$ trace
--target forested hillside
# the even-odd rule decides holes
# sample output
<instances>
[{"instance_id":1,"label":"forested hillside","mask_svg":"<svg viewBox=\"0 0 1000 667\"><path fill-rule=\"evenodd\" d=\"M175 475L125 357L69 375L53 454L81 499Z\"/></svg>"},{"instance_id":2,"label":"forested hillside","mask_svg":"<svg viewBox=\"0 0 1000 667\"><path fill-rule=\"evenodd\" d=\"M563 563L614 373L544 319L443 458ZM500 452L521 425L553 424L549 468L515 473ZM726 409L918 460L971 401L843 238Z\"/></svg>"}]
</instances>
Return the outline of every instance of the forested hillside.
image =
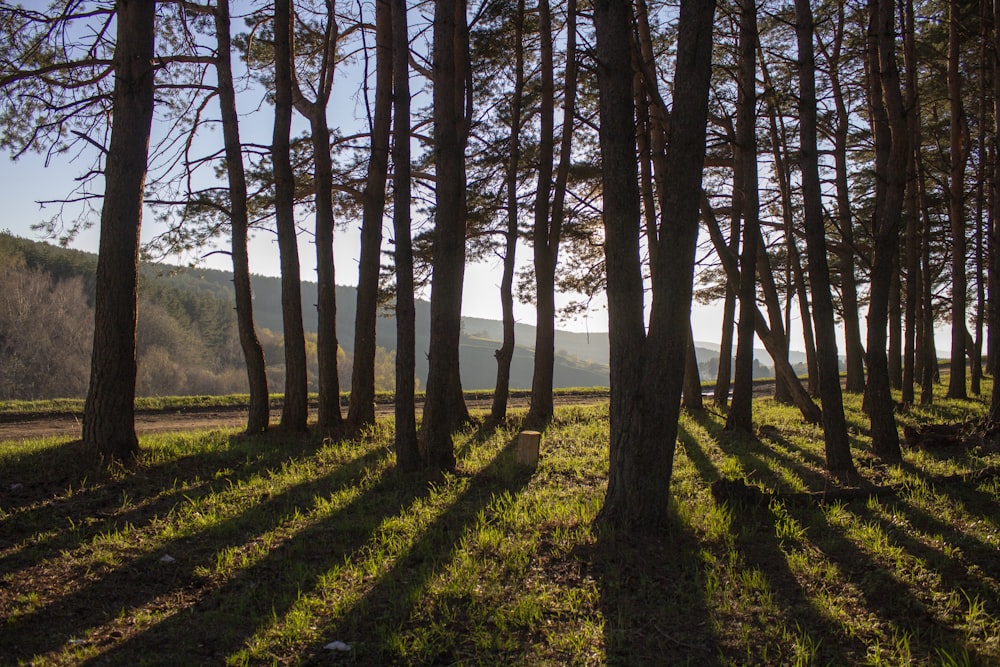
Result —
<instances>
[{"instance_id":1,"label":"forested hillside","mask_svg":"<svg viewBox=\"0 0 1000 667\"><path fill-rule=\"evenodd\" d=\"M0 338L4 362L0 374L0 400L82 396L86 392L93 321L93 289L97 255L0 234L0 269L6 288L0 296ZM139 374L137 383L139 395L217 394L246 392L246 376L238 345L231 272L148 263L141 266L138 342ZM558 386L607 386L607 334L593 334L589 343L580 341L582 334L560 332L566 348L577 354L559 353L556 374ZM280 388L283 377L281 329L280 280L272 277L253 276L255 315L267 359L271 385ZM490 388L495 378L496 321L468 320L462 343L462 368L464 385L471 389ZM341 349L339 370L344 388L350 387L356 288L339 286L337 334ZM381 390L393 390L395 331L393 317L387 316L378 320L377 384ZM513 387L531 387L532 350L519 346L514 357ZM316 309L304 308L312 384L315 391ZM418 301L418 349L427 350L429 319L428 302ZM316 283L302 283L303 304L316 304ZM426 355L418 355L418 381L426 381ZM522 340L533 341L533 326L521 330Z\"/></svg>"}]
</instances>

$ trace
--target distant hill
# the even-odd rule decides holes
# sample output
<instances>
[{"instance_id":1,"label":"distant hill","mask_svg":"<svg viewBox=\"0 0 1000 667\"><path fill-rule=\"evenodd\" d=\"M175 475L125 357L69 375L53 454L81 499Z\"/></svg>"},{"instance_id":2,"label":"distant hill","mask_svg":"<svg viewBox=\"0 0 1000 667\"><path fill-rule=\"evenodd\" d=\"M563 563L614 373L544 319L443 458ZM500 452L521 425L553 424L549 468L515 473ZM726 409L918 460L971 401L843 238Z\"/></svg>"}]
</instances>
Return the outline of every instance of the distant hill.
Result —
<instances>
[{"instance_id":1,"label":"distant hill","mask_svg":"<svg viewBox=\"0 0 1000 667\"><path fill-rule=\"evenodd\" d=\"M232 320L233 287L231 272L146 263L141 266L140 292L153 301L161 304L181 321L198 322L208 317L209 324L189 328L206 337L231 331L229 324L223 326L221 319ZM554 380L556 387L609 385L609 340L607 332L587 333L556 331L556 356ZM460 354L463 386L467 389L489 389L495 385L496 364L494 354L502 339L502 322L479 318L464 318ZM96 255L0 233L0 252L15 252L24 256L28 265L45 270L59 279L81 275L92 299L93 277L96 270ZM255 321L258 327L281 334L280 278L253 275ZM517 344L511 371L511 388L529 388L531 384L535 326L517 323L515 331ZM353 329L356 307L356 287L337 286L337 335L339 344L349 355L353 353ZM430 303L419 299L416 304L417 348L417 374L423 386L426 380L429 339ZM302 282L304 326L307 332L316 332L316 282ZM391 351L396 349L394 317L387 315L379 318L376 329L378 345ZM698 359L707 373L718 353L718 344L697 342L696 349ZM764 350L754 350L760 367L770 366L771 361ZM792 353L792 364L804 361L804 354ZM217 327L212 327L212 321L221 321Z\"/></svg>"}]
</instances>

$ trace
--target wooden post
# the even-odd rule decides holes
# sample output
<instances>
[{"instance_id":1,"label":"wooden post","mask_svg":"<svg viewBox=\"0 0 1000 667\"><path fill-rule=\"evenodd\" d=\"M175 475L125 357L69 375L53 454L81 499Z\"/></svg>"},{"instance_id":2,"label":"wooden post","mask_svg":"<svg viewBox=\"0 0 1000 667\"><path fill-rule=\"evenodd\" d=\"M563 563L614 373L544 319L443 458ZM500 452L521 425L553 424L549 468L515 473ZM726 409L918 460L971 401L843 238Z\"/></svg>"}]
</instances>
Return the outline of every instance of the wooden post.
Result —
<instances>
[{"instance_id":1,"label":"wooden post","mask_svg":"<svg viewBox=\"0 0 1000 667\"><path fill-rule=\"evenodd\" d=\"M536 467L539 459L539 450L541 433L537 431L523 431L518 436L518 440L515 452L516 460L518 464L532 467Z\"/></svg>"}]
</instances>

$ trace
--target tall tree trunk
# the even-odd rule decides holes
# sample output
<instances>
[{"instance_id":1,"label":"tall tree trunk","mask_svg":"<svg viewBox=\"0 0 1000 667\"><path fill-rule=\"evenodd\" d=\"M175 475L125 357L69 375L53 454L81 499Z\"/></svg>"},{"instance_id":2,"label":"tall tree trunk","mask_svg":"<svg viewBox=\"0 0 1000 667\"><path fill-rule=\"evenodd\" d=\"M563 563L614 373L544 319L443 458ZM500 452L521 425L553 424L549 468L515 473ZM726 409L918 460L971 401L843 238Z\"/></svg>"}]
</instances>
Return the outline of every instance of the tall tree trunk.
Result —
<instances>
[{"instance_id":1,"label":"tall tree trunk","mask_svg":"<svg viewBox=\"0 0 1000 667\"><path fill-rule=\"evenodd\" d=\"M740 254L739 315L734 387L732 402L725 426L727 430L752 432L752 398L754 319L756 315L756 283L755 279L760 235L755 126L756 122L756 49L757 31L756 6L752 0L740 0L740 17L736 138L735 149L743 154L743 169L734 175L734 207L738 204L743 216L743 246Z\"/></svg>"},{"instance_id":2,"label":"tall tree trunk","mask_svg":"<svg viewBox=\"0 0 1000 667\"><path fill-rule=\"evenodd\" d=\"M536 285L536 335L531 403L528 416L528 422L544 423L551 420L553 409L554 336L555 308L555 275L563 221L565 214L564 205L570 165L575 111L576 85L576 1L570 0L567 4L566 66L564 71L563 120L560 139L559 164L552 185L554 93L554 77L551 18L547 0L541 0L539 6L542 71L541 129L539 178L535 207L535 222L533 244Z\"/></svg>"},{"instance_id":3,"label":"tall tree trunk","mask_svg":"<svg viewBox=\"0 0 1000 667\"><path fill-rule=\"evenodd\" d=\"M732 370L732 351L736 310L736 292L727 281L723 310L723 325L721 337L716 383L713 392L713 403L721 410L728 409Z\"/></svg>"},{"instance_id":4,"label":"tall tree trunk","mask_svg":"<svg viewBox=\"0 0 1000 667\"><path fill-rule=\"evenodd\" d=\"M316 193L315 198L316 210L315 235L317 258L317 300L318 320L317 343L318 377L318 425L322 430L339 426L342 422L337 354L339 346L336 330L336 288L333 243L334 231L332 160L330 152L330 134L326 122L325 104L311 120L315 170Z\"/></svg>"},{"instance_id":5,"label":"tall tree trunk","mask_svg":"<svg viewBox=\"0 0 1000 667\"><path fill-rule=\"evenodd\" d=\"M905 192L906 164L909 147L906 113L901 94L895 50L894 3L890 0L869 0L870 19L869 40L871 100L875 133L876 171L876 209L873 221L874 253L871 274L867 355L869 376L866 395L871 423L873 450L885 462L899 462L901 456L890 387L886 343L890 283L893 269L892 255L898 252L899 229Z\"/></svg>"},{"instance_id":6,"label":"tall tree trunk","mask_svg":"<svg viewBox=\"0 0 1000 667\"><path fill-rule=\"evenodd\" d=\"M274 172L275 190L275 214L280 258L282 311L285 359L285 392L281 423L282 428L293 431L306 431L308 417L306 356L302 316L301 283L294 214L294 176L290 160L290 135L293 106L292 79L292 21L290 0L275 0L275 117L271 152Z\"/></svg>"},{"instance_id":7,"label":"tall tree trunk","mask_svg":"<svg viewBox=\"0 0 1000 667\"><path fill-rule=\"evenodd\" d=\"M111 138L105 166L105 193L102 210L99 252L95 288L95 324L89 388L84 410L83 443L107 463L132 459L139 453L134 424L138 259L144 187L147 170L147 155L154 103L154 43L155 3L147 0L117 0L117 38L114 56L114 82Z\"/></svg>"},{"instance_id":8,"label":"tall tree trunk","mask_svg":"<svg viewBox=\"0 0 1000 667\"><path fill-rule=\"evenodd\" d=\"M318 379L318 426L322 429L334 428L342 423L340 404L340 390L337 358L339 345L336 332L336 288L334 258L333 166L330 150L330 134L327 117L327 108L332 90L336 47L338 34L335 13L330 2L324 24L323 47L317 80L310 86L315 92L314 100L309 100L304 94L297 78L294 43L294 11L291 21L292 36L289 40L289 63L293 106L310 122L314 166L315 198L315 235L317 266L317 302L318 320L317 343Z\"/></svg>"},{"instance_id":9,"label":"tall tree trunk","mask_svg":"<svg viewBox=\"0 0 1000 667\"><path fill-rule=\"evenodd\" d=\"M980 56L978 81L979 85L978 134L976 141L979 153L976 170L975 256L976 300L973 344L969 354L971 365L970 379L971 391L976 396L981 395L983 366L983 340L986 303L986 256L984 228L984 217L988 217L986 213L986 168L989 157L989 149L987 145L988 95L990 83L987 79L990 55L989 22L991 15L988 3L984 0L980 1Z\"/></svg>"},{"instance_id":10,"label":"tall tree trunk","mask_svg":"<svg viewBox=\"0 0 1000 667\"><path fill-rule=\"evenodd\" d=\"M1000 415L1000 393L996 387L1000 356L1000 282L1000 67L995 60L993 70L992 90L993 104L993 135L991 144L993 149L993 168L990 194L988 247L989 281L987 308L988 335L987 340L987 369L994 377L994 385L991 401L991 418L995 421ZM993 0L992 45L996 59L1000 61L1000 0Z\"/></svg>"},{"instance_id":11,"label":"tall tree trunk","mask_svg":"<svg viewBox=\"0 0 1000 667\"><path fill-rule=\"evenodd\" d=\"M772 333L764 316L756 306L753 312L755 333L774 360L776 374L784 379L790 388L794 404L800 411L805 421L813 423L819 423L822 417L820 408L813 402L788 360L780 353L784 345L782 338ZM721 261L731 289L737 289L740 282L740 270L738 258L726 244L718 222L707 196L702 192L701 199L702 216L709 231L714 248Z\"/></svg>"},{"instance_id":12,"label":"tall tree trunk","mask_svg":"<svg viewBox=\"0 0 1000 667\"><path fill-rule=\"evenodd\" d=\"M242 151L232 69L229 0L219 0L214 16L218 46L216 64L221 118L226 155L226 166L230 196L231 247L233 266L235 301L239 335L249 382L249 411L246 432L251 434L267 431L270 416L269 398L264 353L256 332L253 313L253 303L248 250L248 231L247 186Z\"/></svg>"},{"instance_id":13,"label":"tall tree trunk","mask_svg":"<svg viewBox=\"0 0 1000 667\"><path fill-rule=\"evenodd\" d=\"M796 298L798 302L805 346L809 394L814 397L819 396L819 374L816 356L816 347L811 319L807 284L793 225L793 210L788 159L787 135L783 120L779 132L778 121L779 111L771 100L769 118L776 172L778 176L789 268L791 272ZM791 328L787 325L786 331Z\"/></svg>"},{"instance_id":14,"label":"tall tree trunk","mask_svg":"<svg viewBox=\"0 0 1000 667\"><path fill-rule=\"evenodd\" d=\"M500 288L503 328L503 341L501 347L494 352L497 363L497 375L491 411L491 421L498 424L505 419L508 403L511 365L515 346L515 326L513 308L513 283L516 266L516 252L518 236L518 174L520 167L521 148L520 135L522 123L522 110L524 83L524 28L525 0L518 0L514 19L515 83L510 102L510 135L508 145L509 154L506 173L507 228L505 234L505 245L503 271Z\"/></svg>"},{"instance_id":15,"label":"tall tree trunk","mask_svg":"<svg viewBox=\"0 0 1000 667\"><path fill-rule=\"evenodd\" d=\"M931 244L933 232L933 223L926 206L926 196L922 163L918 143L916 153L918 198L921 204L921 216L923 223L921 229L921 261L922 287L921 298L923 318L921 323L923 344L918 352L922 360L920 404L929 406L933 401L933 388L937 378L937 355L934 334L933 285L931 273Z\"/></svg>"},{"instance_id":16,"label":"tall tree trunk","mask_svg":"<svg viewBox=\"0 0 1000 667\"><path fill-rule=\"evenodd\" d=\"M902 297L902 283L900 273L901 265L900 246L898 241L892 256L892 268L889 297L889 315L887 355L890 380L890 386L897 390L902 388L902 326L903 322Z\"/></svg>"},{"instance_id":17,"label":"tall tree trunk","mask_svg":"<svg viewBox=\"0 0 1000 667\"><path fill-rule=\"evenodd\" d=\"M855 253L852 208L848 174L849 170L847 156L850 128L850 115L847 108L840 78L840 65L845 28L844 3L838 4L837 18L833 51L829 59L829 74L836 112L836 122L834 132L834 154L837 215L841 236L839 259L844 325L846 364L846 392L859 393L865 390L865 352L860 333L860 310L857 293Z\"/></svg>"},{"instance_id":18,"label":"tall tree trunk","mask_svg":"<svg viewBox=\"0 0 1000 667\"><path fill-rule=\"evenodd\" d=\"M949 11L948 92L950 105L950 172L948 196L952 246L952 281L951 298L952 334L950 379L947 394L947 398L966 398L966 314L967 296L965 220L964 215L964 178L966 150L962 127L964 116L962 97L960 51L960 3L956 0L949 0Z\"/></svg>"},{"instance_id":19,"label":"tall tree trunk","mask_svg":"<svg viewBox=\"0 0 1000 667\"><path fill-rule=\"evenodd\" d=\"M421 456L426 466L441 470L452 469L456 463L451 433L462 423L468 420L468 412L463 398L459 373L459 348L461 332L461 309L465 262L466 211L464 152L467 134L464 106L468 50L464 35L466 28L466 0L436 0L433 33L434 131L436 186L436 206L431 287L431 322L428 377L420 437Z\"/></svg>"},{"instance_id":20,"label":"tall tree trunk","mask_svg":"<svg viewBox=\"0 0 1000 667\"><path fill-rule=\"evenodd\" d=\"M801 136L800 146L805 230L817 347L827 468L833 473L842 475L856 472L852 459L841 390L833 306L830 287L830 275L827 257L822 199L822 188L819 173L817 129L817 111L813 38L813 18L809 0L795 0L800 90L799 101L800 132Z\"/></svg>"},{"instance_id":21,"label":"tall tree trunk","mask_svg":"<svg viewBox=\"0 0 1000 667\"><path fill-rule=\"evenodd\" d=\"M395 240L396 308L396 334L397 342L395 372L395 434L394 443L398 468L409 471L416 470L420 466L415 413L415 309L412 241L411 236L411 188L409 56L407 9L406 0L391 0L393 80L393 228Z\"/></svg>"},{"instance_id":22,"label":"tall tree trunk","mask_svg":"<svg viewBox=\"0 0 1000 667\"><path fill-rule=\"evenodd\" d=\"M687 345L702 168L704 162L714 3L681 0L678 51L670 125L673 137L667 155L669 192L662 213L657 267L654 271L653 298L648 339L644 334L642 278L638 258L640 196L637 182L634 107L629 52L631 33L631 3L620 0L597 0L594 4L594 23L596 28L601 141L611 355L610 465L607 495L597 520L601 525L636 531L656 531L668 522L669 488L678 424L685 349Z\"/></svg>"},{"instance_id":23,"label":"tall tree trunk","mask_svg":"<svg viewBox=\"0 0 1000 667\"><path fill-rule=\"evenodd\" d=\"M917 163L917 152L919 148L919 119L915 46L915 28L913 0L906 0L904 4L903 21L903 33L906 97L907 108L913 110L907 119L911 146L907 161L907 181L904 213L905 227L905 242L906 288L903 370L901 393L901 402L905 405L913 405L915 398L915 383L918 369L917 350L921 296L921 281L919 224L920 220Z\"/></svg>"},{"instance_id":24,"label":"tall tree trunk","mask_svg":"<svg viewBox=\"0 0 1000 667\"><path fill-rule=\"evenodd\" d=\"M392 45L393 39L390 0L376 0L376 81L374 119L371 129L371 147L367 178L363 195L363 204L357 300L354 339L354 353L348 423L353 431L375 422L375 363L379 276L381 260L382 225L385 208L389 150L393 78Z\"/></svg>"},{"instance_id":25,"label":"tall tree trunk","mask_svg":"<svg viewBox=\"0 0 1000 667\"><path fill-rule=\"evenodd\" d=\"M695 346L693 330L689 321L688 341L685 353L685 367L682 391L682 406L689 410L699 411L704 409L699 368Z\"/></svg>"}]
</instances>

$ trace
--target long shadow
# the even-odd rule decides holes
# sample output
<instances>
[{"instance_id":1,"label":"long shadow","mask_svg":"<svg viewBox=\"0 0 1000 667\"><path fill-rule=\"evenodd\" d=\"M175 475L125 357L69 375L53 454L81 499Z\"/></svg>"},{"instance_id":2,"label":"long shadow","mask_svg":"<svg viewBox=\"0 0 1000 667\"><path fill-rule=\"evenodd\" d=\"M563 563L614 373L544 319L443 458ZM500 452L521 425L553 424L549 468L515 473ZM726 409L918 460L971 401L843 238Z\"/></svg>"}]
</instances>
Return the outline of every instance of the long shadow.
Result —
<instances>
[{"instance_id":1,"label":"long shadow","mask_svg":"<svg viewBox=\"0 0 1000 667\"><path fill-rule=\"evenodd\" d=\"M641 538L607 533L601 534L596 545L583 553L598 584L603 617L607 665L713 665L719 660L719 640L714 631L705 595L705 571L698 555L700 546L697 536L675 516L672 523L662 536Z\"/></svg>"},{"instance_id":2,"label":"long shadow","mask_svg":"<svg viewBox=\"0 0 1000 667\"><path fill-rule=\"evenodd\" d=\"M782 507L748 506L738 503L730 507L734 514L733 525L737 528L735 543L743 558L743 567L748 570L759 570L767 580L774 604L778 607L782 623L786 628L797 627L800 633L807 635L816 651L810 664L859 664L865 660L865 647L859 639L836 624L818 605L804 588L790 566L786 551L802 547L792 537L789 544L783 544L778 536L776 511L784 511ZM747 647L754 655L734 655L730 658L764 664L775 659L775 654L782 656L784 662L789 662L791 656L782 653L790 648L779 644L775 646L761 646ZM754 615L753 620L773 628L775 618ZM816 519L799 512L796 519L805 523ZM766 627L759 634L767 636Z\"/></svg>"},{"instance_id":3,"label":"long shadow","mask_svg":"<svg viewBox=\"0 0 1000 667\"><path fill-rule=\"evenodd\" d=\"M929 485L938 493L945 495L960 503L965 511L971 515L983 521L991 522L996 525L998 521L998 515L996 509L999 500L982 491L977 487L983 482L954 480L947 483L942 483L918 467L904 461L902 468L907 472L916 476Z\"/></svg>"},{"instance_id":4,"label":"long shadow","mask_svg":"<svg viewBox=\"0 0 1000 667\"><path fill-rule=\"evenodd\" d=\"M196 603L126 639L88 663L95 665L131 665L149 661L149 656L167 650L169 657L159 664L224 664L227 656L242 649L249 638L288 612L296 601L316 587L322 575L363 548L383 521L429 493L429 486L418 478L390 470L370 489L335 514L302 530L249 567L242 570L219 586L208 588ZM317 550L316 544L328 545L328 549Z\"/></svg>"},{"instance_id":5,"label":"long shadow","mask_svg":"<svg viewBox=\"0 0 1000 667\"><path fill-rule=\"evenodd\" d=\"M232 435L227 449L196 453L151 465L140 464L118 478L91 461L79 461L80 443L69 443L46 455L30 456L28 465L43 466L42 481L29 492L34 500L22 502L21 507L36 506L20 510L3 507L12 514L2 522L3 531L0 552L10 550L0 558L0 578L15 574L61 552L72 550L101 534L115 531L125 525L140 527L166 513L179 502L204 496L246 481L264 470L278 467L294 458L315 452L321 444L318 440L289 440L276 433L250 438ZM235 471L216 477L216 472L235 466ZM175 491L162 493L167 479ZM134 507L123 511L124 498ZM154 495L154 501L143 500Z\"/></svg>"},{"instance_id":6,"label":"long shadow","mask_svg":"<svg viewBox=\"0 0 1000 667\"><path fill-rule=\"evenodd\" d=\"M720 478L720 473L696 437L682 423L679 424L678 439L687 457L692 463L706 486Z\"/></svg>"},{"instance_id":7,"label":"long shadow","mask_svg":"<svg viewBox=\"0 0 1000 667\"><path fill-rule=\"evenodd\" d=\"M935 650L942 649L951 655L962 655L966 643L960 633L937 622L924 602L915 596L910 586L902 582L884 565L878 562L845 535L842 529L827 522L825 514L816 515L817 520L825 523L812 540L827 558L836 563L841 574L862 595L864 607L878 616L874 623L867 623L873 633L876 627L889 630L898 635L907 637L912 659L918 663L933 662L939 658ZM877 518L868 509L852 508L856 522L871 522ZM973 664L978 664L973 656Z\"/></svg>"},{"instance_id":8,"label":"long shadow","mask_svg":"<svg viewBox=\"0 0 1000 667\"><path fill-rule=\"evenodd\" d=\"M473 476L467 487L452 504L429 525L403 557L395 561L390 569L381 576L364 597L339 619L334 621L328 636L372 638L378 635L379 629L391 631L405 624L410 617L422 591L449 562L458 548L463 537L496 496L503 494L516 495L526 487L532 475L533 470L513 464L514 437L487 466ZM372 642L361 641L353 645L352 660L357 664L400 664L402 658L390 649ZM319 664L334 660L317 645L306 648L297 658L304 664ZM455 661L456 646L439 646L438 655L430 660L430 664L449 664ZM503 665L504 659L499 655L496 662ZM490 662L487 657L480 655L479 659Z\"/></svg>"},{"instance_id":9,"label":"long shadow","mask_svg":"<svg viewBox=\"0 0 1000 667\"><path fill-rule=\"evenodd\" d=\"M0 628L0 654L29 660L33 656L60 648L68 639L85 635L93 628L109 622L120 612L139 607L169 593L182 597L200 595L202 589L211 588L210 575L203 574L214 570L217 555L222 549L249 543L312 503L315 496L332 493L359 482L370 468L388 454L379 448L338 467L326 476L294 486L279 494L262 499L237 515L198 532L180 537L156 550L146 552L123 563L109 566L102 572L87 572L75 588L50 603L6 621ZM94 608L93 600L115 600L115 608ZM165 552L178 559L170 564L159 562Z\"/></svg>"},{"instance_id":10,"label":"long shadow","mask_svg":"<svg viewBox=\"0 0 1000 667\"><path fill-rule=\"evenodd\" d=\"M968 561L976 566L988 577L1000 581L1000 560L996 555L996 547L974 536L960 530L954 524L943 521L940 517L932 515L925 510L906 502L895 506L903 512L914 527L929 535L940 535L948 544L960 547L962 560ZM985 510L978 512L972 510L973 503L967 498L963 498L963 509L972 516L991 522L995 527L997 518L995 512L996 502L988 498L982 498L980 507L994 507L994 515ZM972 489L967 489L966 493L971 494L980 493ZM1000 616L1000 609L996 609L996 615ZM953 562L949 557L948 562Z\"/></svg>"},{"instance_id":11,"label":"long shadow","mask_svg":"<svg viewBox=\"0 0 1000 667\"><path fill-rule=\"evenodd\" d=\"M778 463L807 483L821 490L827 486L829 480L826 475L809 466L789 453L791 451L799 451L804 459L821 468L825 465L823 459L792 444L776 432L769 430L763 440L753 435L735 434L724 430L723 426L707 415L695 416L696 422L706 430L716 442L720 450L736 458L744 469L753 474L766 476L761 480L777 490L788 483L772 469ZM767 457L774 459L769 461Z\"/></svg>"},{"instance_id":12,"label":"long shadow","mask_svg":"<svg viewBox=\"0 0 1000 667\"><path fill-rule=\"evenodd\" d=\"M1000 617L1000 602L997 598L997 591L980 578L971 576L966 567L940 550L916 539L897 524L881 516L873 519L884 533L911 555L920 560L930 569L939 574L943 587L955 592L960 589L970 596L978 596L985 610L994 618ZM1000 566L995 555L996 550L970 536L955 530L954 527L937 520L905 502L887 504L887 510L898 510L908 517L914 526L932 531L928 534L940 534L948 543L960 546L963 558L973 562L982 569L988 577L996 577L1000 570Z\"/></svg>"}]
</instances>

